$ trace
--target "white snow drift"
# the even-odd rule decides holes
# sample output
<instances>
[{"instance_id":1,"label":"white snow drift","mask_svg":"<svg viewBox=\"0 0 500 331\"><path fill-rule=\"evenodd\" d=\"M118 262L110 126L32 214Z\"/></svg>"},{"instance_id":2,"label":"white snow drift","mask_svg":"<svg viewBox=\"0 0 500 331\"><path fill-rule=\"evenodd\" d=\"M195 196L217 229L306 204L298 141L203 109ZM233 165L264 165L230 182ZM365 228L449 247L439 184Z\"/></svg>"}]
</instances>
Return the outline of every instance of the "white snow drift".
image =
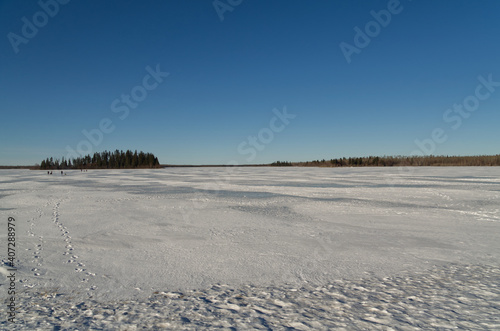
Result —
<instances>
[{"instance_id":1,"label":"white snow drift","mask_svg":"<svg viewBox=\"0 0 500 331\"><path fill-rule=\"evenodd\" d=\"M500 266L500 168L491 167L415 168L403 173L394 168L171 168L156 170L112 170L68 171L66 175L47 175L45 171L0 170L0 238L7 238L7 217L14 217L18 225L16 232L16 247L18 290L32 293L44 291L71 296L75 301L88 300L106 301L131 299L142 300L157 292L203 290L220 283L235 289L247 286L281 288L308 286L326 286L335 282L397 276L404 273L423 273L430 268L472 265L495 267ZM6 239L0 241L0 256L5 259L7 255ZM5 297L5 286L0 286L0 296ZM237 311L232 302L225 309ZM6 285L6 278L1 275L0 285Z\"/></svg>"}]
</instances>

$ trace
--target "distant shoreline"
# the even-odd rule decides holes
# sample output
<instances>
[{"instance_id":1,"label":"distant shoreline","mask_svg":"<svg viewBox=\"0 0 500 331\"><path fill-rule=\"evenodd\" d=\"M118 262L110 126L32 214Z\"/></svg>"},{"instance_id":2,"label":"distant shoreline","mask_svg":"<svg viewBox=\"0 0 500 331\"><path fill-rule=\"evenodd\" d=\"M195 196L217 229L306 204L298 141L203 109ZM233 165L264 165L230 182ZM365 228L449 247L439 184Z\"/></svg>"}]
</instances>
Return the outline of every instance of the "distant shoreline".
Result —
<instances>
[{"instance_id":1,"label":"distant shoreline","mask_svg":"<svg viewBox=\"0 0 500 331\"><path fill-rule=\"evenodd\" d=\"M175 168L190 168L213 167L272 167L272 164L260 164L238 165L173 165L168 164L164 165L154 168L145 167L113 168L82 168L89 170L123 170L138 169L136 170L145 169L152 169ZM17 169L37 170L46 171L67 171L71 170L78 171L81 169L68 168L54 169L42 169L38 166L34 165L35 166L0 166L0 170Z\"/></svg>"},{"instance_id":2,"label":"distant shoreline","mask_svg":"<svg viewBox=\"0 0 500 331\"><path fill-rule=\"evenodd\" d=\"M378 156L339 158L327 160L319 160L298 162L278 161L268 164L243 164L191 165L159 164L152 168L194 168L209 167L213 168L222 167L317 167L404 167L412 166L413 167L430 166L469 166L473 167L482 166L500 166L500 154L495 155L463 156L386 156ZM41 169L39 165L23 166L0 166L0 169L18 169L41 170L77 170L81 167L73 168L65 167ZM151 167L122 167L118 168L104 167L96 167L92 165L90 166L84 166L80 169L96 170L101 169L151 169Z\"/></svg>"},{"instance_id":3,"label":"distant shoreline","mask_svg":"<svg viewBox=\"0 0 500 331\"><path fill-rule=\"evenodd\" d=\"M209 168L248 167L264 167L277 168L280 166L274 166L271 164L263 164L261 165L165 165L155 168L92 168L86 170L132 170L155 169L178 168ZM401 166L336 166L306 165L292 165L293 168L337 168L388 168L403 167ZM61 169L49 170L39 169L39 167L31 166L0 166L0 170L26 170L49 171L77 171L80 169ZM411 165L407 167L468 167L472 168L477 167L498 167L499 165Z\"/></svg>"}]
</instances>

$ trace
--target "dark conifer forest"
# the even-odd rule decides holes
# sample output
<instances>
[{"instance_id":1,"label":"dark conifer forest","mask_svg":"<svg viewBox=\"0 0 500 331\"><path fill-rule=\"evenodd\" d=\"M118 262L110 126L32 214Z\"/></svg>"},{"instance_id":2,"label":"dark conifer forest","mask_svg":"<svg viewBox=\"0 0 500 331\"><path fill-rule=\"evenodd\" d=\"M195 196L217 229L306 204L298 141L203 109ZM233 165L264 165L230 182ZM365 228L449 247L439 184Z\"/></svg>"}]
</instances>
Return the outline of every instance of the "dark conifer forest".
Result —
<instances>
[{"instance_id":1,"label":"dark conifer forest","mask_svg":"<svg viewBox=\"0 0 500 331\"><path fill-rule=\"evenodd\" d=\"M44 170L59 169L118 169L141 168L158 168L160 165L158 158L151 153L147 153L128 150L125 152L122 150L115 150L114 152L104 151L100 153L96 153L82 157L73 158L68 160L63 157L60 159L48 158L42 161L39 168Z\"/></svg>"},{"instance_id":2,"label":"dark conifer forest","mask_svg":"<svg viewBox=\"0 0 500 331\"><path fill-rule=\"evenodd\" d=\"M498 155L466 156L435 156L431 155L427 156L386 156L380 157L376 156L360 157L338 158L327 160L318 160L302 162L296 162L278 161L271 164L273 166L306 166L329 167L343 167L386 166L473 166L500 166L500 154Z\"/></svg>"}]
</instances>

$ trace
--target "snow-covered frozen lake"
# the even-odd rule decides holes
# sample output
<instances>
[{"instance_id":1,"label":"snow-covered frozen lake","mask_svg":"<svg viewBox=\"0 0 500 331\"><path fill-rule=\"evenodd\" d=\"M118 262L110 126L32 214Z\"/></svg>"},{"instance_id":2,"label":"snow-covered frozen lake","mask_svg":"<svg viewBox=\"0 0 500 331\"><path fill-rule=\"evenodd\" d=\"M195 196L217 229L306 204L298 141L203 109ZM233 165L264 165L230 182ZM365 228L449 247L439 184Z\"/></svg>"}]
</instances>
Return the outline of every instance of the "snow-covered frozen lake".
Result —
<instances>
[{"instance_id":1,"label":"snow-covered frozen lake","mask_svg":"<svg viewBox=\"0 0 500 331\"><path fill-rule=\"evenodd\" d=\"M47 291L73 297L77 301L144 300L155 292L202 291L220 283L237 290L247 286L275 288L326 286L336 282L376 279L412 274L425 275L428 270L465 266L498 268L500 264L500 167L432 167L408 168L401 172L396 168L289 168L246 167L242 168L172 168L149 170L110 170L68 171L66 175L47 175L46 171L0 170L0 257L7 258L7 218L16 218L16 257L18 261L17 286L19 291ZM6 277L0 276L0 296L6 297ZM0 271L6 273L5 265Z\"/></svg>"}]
</instances>

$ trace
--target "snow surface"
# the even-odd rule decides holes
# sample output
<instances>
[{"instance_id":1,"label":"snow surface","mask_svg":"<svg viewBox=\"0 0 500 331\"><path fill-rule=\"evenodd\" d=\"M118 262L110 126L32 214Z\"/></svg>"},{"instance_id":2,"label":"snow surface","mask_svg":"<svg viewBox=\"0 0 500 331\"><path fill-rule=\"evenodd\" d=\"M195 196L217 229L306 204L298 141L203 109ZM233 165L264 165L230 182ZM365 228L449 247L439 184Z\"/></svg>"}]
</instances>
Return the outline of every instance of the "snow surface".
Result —
<instances>
[{"instance_id":1,"label":"snow surface","mask_svg":"<svg viewBox=\"0 0 500 331\"><path fill-rule=\"evenodd\" d=\"M172 168L149 170L110 170L68 171L66 175L47 175L46 171L0 170L0 257L7 258L7 217L16 218L16 251L19 300L52 293L55 299L60 296L74 308L80 302L106 303L127 300L142 302L161 292L168 298L185 296L170 293L196 293L221 288L219 295L252 287L282 293L279 303L256 314L280 314L288 306L319 287L330 293L329 286L361 286L358 282L382 284L383 280L439 274L449 270L487 269L496 281L500 272L500 167L346 168L288 168L246 167L242 168ZM225 301L222 309L237 314L240 309L236 301ZM6 278L0 274L0 298L6 297ZM285 294L298 288L309 289L292 300ZM483 300L498 312L498 295L494 301L487 295ZM303 324L299 318L294 328L316 328L322 325ZM384 318L374 317L366 322L384 326ZM28 316L30 308L23 307L19 319ZM189 323L184 319L178 319L184 329ZM203 304L210 306L218 305L207 299ZM173 327L168 321L156 326ZM256 301L260 290L252 292Z\"/></svg>"}]
</instances>

